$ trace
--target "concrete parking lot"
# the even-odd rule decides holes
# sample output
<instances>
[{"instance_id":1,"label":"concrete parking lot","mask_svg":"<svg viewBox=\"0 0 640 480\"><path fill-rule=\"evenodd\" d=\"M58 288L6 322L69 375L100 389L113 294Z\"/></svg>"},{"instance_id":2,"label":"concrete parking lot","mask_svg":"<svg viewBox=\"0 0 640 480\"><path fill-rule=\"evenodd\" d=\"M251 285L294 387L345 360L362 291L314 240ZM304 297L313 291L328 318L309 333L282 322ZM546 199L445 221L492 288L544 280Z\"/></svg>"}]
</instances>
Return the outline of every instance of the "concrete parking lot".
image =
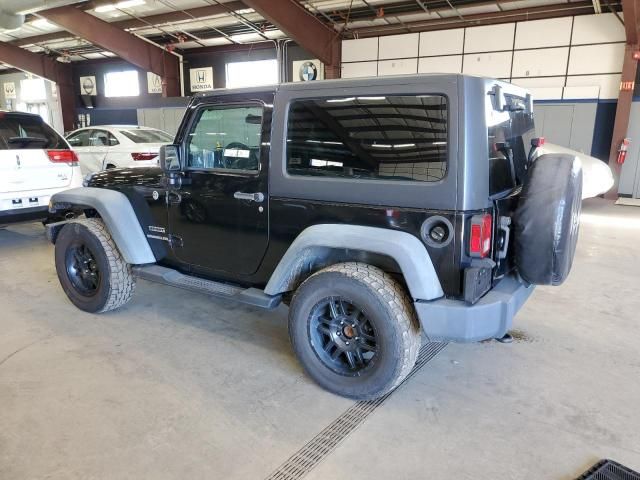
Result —
<instances>
[{"instance_id":1,"label":"concrete parking lot","mask_svg":"<svg viewBox=\"0 0 640 480\"><path fill-rule=\"evenodd\" d=\"M68 301L59 285L53 263L53 251L39 223L0 228L0 479L264 479L354 403L326 392L305 376L294 357L287 337L286 306L267 312L139 280L134 300L121 310L102 315L83 314ZM470 345L449 345L386 400L307 475L309 479L431 478L484 479L573 479L601 458L611 458L640 470L640 386L638 273L640 269L640 210L595 199L585 202L581 235L571 277L561 288L539 288L517 317L514 343L506 345L493 341Z\"/></svg>"}]
</instances>

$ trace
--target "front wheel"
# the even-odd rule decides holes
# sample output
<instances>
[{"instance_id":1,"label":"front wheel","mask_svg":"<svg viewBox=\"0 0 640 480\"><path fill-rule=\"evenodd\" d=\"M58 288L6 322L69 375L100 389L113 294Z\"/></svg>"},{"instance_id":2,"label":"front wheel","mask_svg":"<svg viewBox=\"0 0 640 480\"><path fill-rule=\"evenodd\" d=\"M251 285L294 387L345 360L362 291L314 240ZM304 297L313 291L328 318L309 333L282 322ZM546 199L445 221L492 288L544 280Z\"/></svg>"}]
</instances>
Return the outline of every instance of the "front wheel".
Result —
<instances>
[{"instance_id":1,"label":"front wheel","mask_svg":"<svg viewBox=\"0 0 640 480\"><path fill-rule=\"evenodd\" d=\"M130 266L122 257L103 222L95 217L71 221L63 227L56 240L55 249L55 264L59 280L63 289L73 304L80 309L92 313L99 313L115 309L127 303L133 294L135 283Z\"/></svg>"},{"instance_id":2,"label":"front wheel","mask_svg":"<svg viewBox=\"0 0 640 480\"><path fill-rule=\"evenodd\" d=\"M378 268L363 263L344 263L331 266L309 277L299 288L292 299L289 315L289 332L294 350L307 373L324 388L336 394L355 399L374 399L391 391L404 379L414 366L421 341L419 325L410 299L404 289L390 276Z\"/></svg>"}]
</instances>

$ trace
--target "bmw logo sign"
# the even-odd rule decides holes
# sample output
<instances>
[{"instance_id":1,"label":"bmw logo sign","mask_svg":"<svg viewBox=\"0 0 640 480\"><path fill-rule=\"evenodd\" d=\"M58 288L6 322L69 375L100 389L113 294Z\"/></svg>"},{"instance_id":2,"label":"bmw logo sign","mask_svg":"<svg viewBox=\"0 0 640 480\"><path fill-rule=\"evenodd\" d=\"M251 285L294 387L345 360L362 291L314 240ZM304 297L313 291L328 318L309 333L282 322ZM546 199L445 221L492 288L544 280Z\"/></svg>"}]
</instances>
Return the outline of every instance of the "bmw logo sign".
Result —
<instances>
[{"instance_id":1,"label":"bmw logo sign","mask_svg":"<svg viewBox=\"0 0 640 480\"><path fill-rule=\"evenodd\" d=\"M299 77L301 81L309 81L316 80L318 75L317 68L312 61L308 61L303 63L300 67L299 72Z\"/></svg>"},{"instance_id":2,"label":"bmw logo sign","mask_svg":"<svg viewBox=\"0 0 640 480\"><path fill-rule=\"evenodd\" d=\"M158 200L159 198L159 193L158 191L154 191L153 190L152 195L153 200Z\"/></svg>"}]
</instances>

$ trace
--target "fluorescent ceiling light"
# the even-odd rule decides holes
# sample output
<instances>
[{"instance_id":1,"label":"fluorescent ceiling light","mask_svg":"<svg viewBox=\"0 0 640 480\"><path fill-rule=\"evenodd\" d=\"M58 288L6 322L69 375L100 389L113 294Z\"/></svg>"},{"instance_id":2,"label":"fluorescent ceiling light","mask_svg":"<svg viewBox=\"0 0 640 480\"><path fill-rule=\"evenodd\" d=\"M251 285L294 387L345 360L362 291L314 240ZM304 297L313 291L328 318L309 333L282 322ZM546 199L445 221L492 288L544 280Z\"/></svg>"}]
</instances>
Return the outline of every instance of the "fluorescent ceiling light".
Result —
<instances>
[{"instance_id":1,"label":"fluorescent ceiling light","mask_svg":"<svg viewBox=\"0 0 640 480\"><path fill-rule=\"evenodd\" d=\"M145 4L147 2L144 0L124 0L115 4L116 8L128 8Z\"/></svg>"},{"instance_id":2,"label":"fluorescent ceiling light","mask_svg":"<svg viewBox=\"0 0 640 480\"><path fill-rule=\"evenodd\" d=\"M408 143L404 144L396 144L395 143L394 148L409 148L417 146L414 144L416 143Z\"/></svg>"},{"instance_id":3,"label":"fluorescent ceiling light","mask_svg":"<svg viewBox=\"0 0 640 480\"><path fill-rule=\"evenodd\" d=\"M345 97L347 98L331 99L330 99L325 102L330 103L338 103L354 101L357 98L353 97Z\"/></svg>"},{"instance_id":4,"label":"fluorescent ceiling light","mask_svg":"<svg viewBox=\"0 0 640 480\"><path fill-rule=\"evenodd\" d=\"M103 5L95 8L94 11L97 13L104 13L112 11L116 9L115 5L113 4L106 4L108 5Z\"/></svg>"},{"instance_id":5,"label":"fluorescent ceiling light","mask_svg":"<svg viewBox=\"0 0 640 480\"><path fill-rule=\"evenodd\" d=\"M372 144L371 147L380 148L393 148L393 145L387 144Z\"/></svg>"},{"instance_id":6,"label":"fluorescent ceiling light","mask_svg":"<svg viewBox=\"0 0 640 480\"><path fill-rule=\"evenodd\" d=\"M31 26L38 28L52 28L56 27L47 20L42 18L31 22Z\"/></svg>"},{"instance_id":7,"label":"fluorescent ceiling light","mask_svg":"<svg viewBox=\"0 0 640 480\"><path fill-rule=\"evenodd\" d=\"M113 11L117 9L124 9L145 4L147 2L144 0L125 0L112 4L106 4L95 8L94 11L98 13L104 13Z\"/></svg>"},{"instance_id":8,"label":"fluorescent ceiling light","mask_svg":"<svg viewBox=\"0 0 640 480\"><path fill-rule=\"evenodd\" d=\"M377 101L384 100L387 98L384 96L367 96L363 97L357 97L358 100L371 101Z\"/></svg>"}]
</instances>

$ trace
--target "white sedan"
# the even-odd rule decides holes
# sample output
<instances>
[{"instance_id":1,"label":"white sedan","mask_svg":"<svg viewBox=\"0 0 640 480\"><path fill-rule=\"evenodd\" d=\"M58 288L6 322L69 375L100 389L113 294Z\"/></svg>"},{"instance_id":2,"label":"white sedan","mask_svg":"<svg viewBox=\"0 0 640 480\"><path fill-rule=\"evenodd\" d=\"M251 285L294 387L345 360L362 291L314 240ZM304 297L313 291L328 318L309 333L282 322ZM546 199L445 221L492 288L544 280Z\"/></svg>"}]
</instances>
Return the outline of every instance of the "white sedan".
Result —
<instances>
[{"instance_id":1,"label":"white sedan","mask_svg":"<svg viewBox=\"0 0 640 480\"><path fill-rule=\"evenodd\" d=\"M546 143L536 150L535 157L545 154L564 153L577 156L581 161L583 173L583 180L582 199L592 198L605 193L613 187L614 183L614 178L611 170L607 163L596 158L574 150L551 143Z\"/></svg>"},{"instance_id":2,"label":"white sedan","mask_svg":"<svg viewBox=\"0 0 640 480\"><path fill-rule=\"evenodd\" d=\"M173 137L165 132L154 128L122 125L101 125L79 129L67 134L66 139L77 155L83 174L111 168L116 168L142 166L157 166L160 146L173 142Z\"/></svg>"}]
</instances>

